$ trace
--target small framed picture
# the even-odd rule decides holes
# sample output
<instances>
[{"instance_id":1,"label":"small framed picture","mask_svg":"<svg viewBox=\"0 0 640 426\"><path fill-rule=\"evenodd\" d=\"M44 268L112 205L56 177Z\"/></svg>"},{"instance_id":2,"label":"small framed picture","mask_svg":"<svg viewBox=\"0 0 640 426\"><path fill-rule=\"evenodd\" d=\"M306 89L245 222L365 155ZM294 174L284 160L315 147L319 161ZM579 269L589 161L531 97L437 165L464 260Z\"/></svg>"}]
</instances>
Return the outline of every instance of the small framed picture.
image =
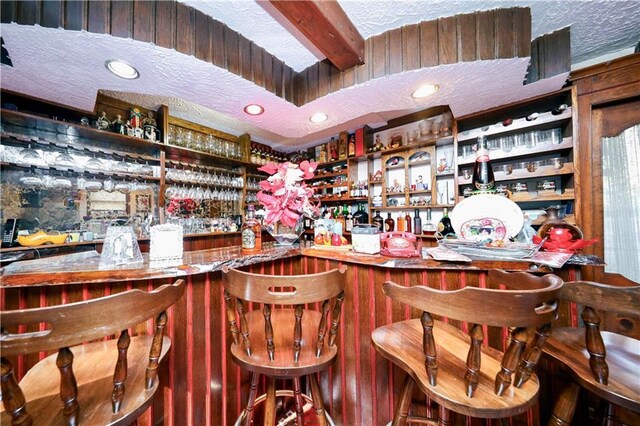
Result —
<instances>
[{"instance_id":1,"label":"small framed picture","mask_svg":"<svg viewBox=\"0 0 640 426\"><path fill-rule=\"evenodd\" d=\"M135 203L136 201L136 211L139 212L149 212L150 210L151 201L150 196L149 194L136 194Z\"/></svg>"}]
</instances>

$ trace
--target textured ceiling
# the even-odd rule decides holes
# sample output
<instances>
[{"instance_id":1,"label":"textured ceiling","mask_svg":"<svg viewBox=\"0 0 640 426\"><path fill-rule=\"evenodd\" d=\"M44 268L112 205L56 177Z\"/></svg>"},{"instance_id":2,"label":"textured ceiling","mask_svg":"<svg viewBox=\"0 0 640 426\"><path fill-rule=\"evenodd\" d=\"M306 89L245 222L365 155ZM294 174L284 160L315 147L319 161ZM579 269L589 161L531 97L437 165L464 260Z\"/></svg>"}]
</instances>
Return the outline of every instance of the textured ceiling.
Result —
<instances>
[{"instance_id":1,"label":"textured ceiling","mask_svg":"<svg viewBox=\"0 0 640 426\"><path fill-rule=\"evenodd\" d=\"M393 118L436 105L450 105L455 117L555 90L562 87L567 75L562 75L526 86L522 84L528 64L527 58L446 65L387 76L341 90L299 107L230 72L187 55L146 43L105 35L2 23L2 35L15 67L1 67L0 80L3 88L86 110L93 110L98 89L115 97L153 110L166 103L173 115L233 134L250 133L252 138L286 150L311 145L340 131L365 125L380 125ZM640 37L640 2L580 2L565 1L481 1L399 1L342 1L341 4L364 38L407 24L480 9L529 4L532 8L534 37L571 24L573 63L634 45ZM239 32L298 70L316 62L319 57L293 38L258 3L242 0L218 0L202 2L186 2ZM117 57L135 65L142 75L135 81L122 80L110 74L104 67L104 60ZM437 82L442 88L436 95L422 101L413 100L409 94L423 81ZM250 102L259 102L267 109L262 116L248 117L241 109ZM317 111L326 111L330 118L326 123L312 125L307 118Z\"/></svg>"}]
</instances>

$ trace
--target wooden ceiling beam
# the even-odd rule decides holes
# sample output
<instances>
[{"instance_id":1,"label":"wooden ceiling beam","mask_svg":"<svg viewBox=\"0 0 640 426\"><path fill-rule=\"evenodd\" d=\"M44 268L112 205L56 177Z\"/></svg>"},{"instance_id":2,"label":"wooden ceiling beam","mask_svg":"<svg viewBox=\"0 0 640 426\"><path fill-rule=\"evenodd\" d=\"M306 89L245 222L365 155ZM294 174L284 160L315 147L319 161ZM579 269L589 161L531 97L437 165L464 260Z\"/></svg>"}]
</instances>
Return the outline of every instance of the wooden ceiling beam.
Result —
<instances>
[{"instance_id":1,"label":"wooden ceiling beam","mask_svg":"<svg viewBox=\"0 0 640 426\"><path fill-rule=\"evenodd\" d=\"M302 34L308 40L300 40L303 45L309 41L321 52L325 55L330 62L340 70L343 71L364 63L364 40L337 1L333 0L269 0L270 4ZM297 38L300 34L293 33Z\"/></svg>"}]
</instances>

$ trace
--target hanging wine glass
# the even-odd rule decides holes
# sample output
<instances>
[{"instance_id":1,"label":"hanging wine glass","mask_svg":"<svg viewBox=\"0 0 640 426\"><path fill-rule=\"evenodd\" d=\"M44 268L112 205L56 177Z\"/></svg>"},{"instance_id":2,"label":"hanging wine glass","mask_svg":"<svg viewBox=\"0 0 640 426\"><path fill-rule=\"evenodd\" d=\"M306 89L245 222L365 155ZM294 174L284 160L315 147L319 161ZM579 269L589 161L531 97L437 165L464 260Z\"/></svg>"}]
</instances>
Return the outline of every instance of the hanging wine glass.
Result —
<instances>
[{"instance_id":1,"label":"hanging wine glass","mask_svg":"<svg viewBox=\"0 0 640 426\"><path fill-rule=\"evenodd\" d=\"M102 161L98 159L95 156L91 158L85 163L85 168L89 169L90 170L96 170L103 171L104 169L104 165Z\"/></svg>"},{"instance_id":2,"label":"hanging wine glass","mask_svg":"<svg viewBox=\"0 0 640 426\"><path fill-rule=\"evenodd\" d=\"M62 152L58 154L53 163L57 166L69 168L73 168L75 165L75 161L73 157L69 154L67 149L67 151Z\"/></svg>"},{"instance_id":3,"label":"hanging wine glass","mask_svg":"<svg viewBox=\"0 0 640 426\"><path fill-rule=\"evenodd\" d=\"M37 150L32 148L30 143L27 148L24 148L19 151L19 157L22 163L31 165L32 164L36 165L38 164L42 164L43 160L41 156Z\"/></svg>"},{"instance_id":4,"label":"hanging wine glass","mask_svg":"<svg viewBox=\"0 0 640 426\"><path fill-rule=\"evenodd\" d=\"M153 176L154 175L154 171L153 167L149 165L147 161L145 161L145 164L141 166L140 171L141 174L149 176Z\"/></svg>"}]
</instances>

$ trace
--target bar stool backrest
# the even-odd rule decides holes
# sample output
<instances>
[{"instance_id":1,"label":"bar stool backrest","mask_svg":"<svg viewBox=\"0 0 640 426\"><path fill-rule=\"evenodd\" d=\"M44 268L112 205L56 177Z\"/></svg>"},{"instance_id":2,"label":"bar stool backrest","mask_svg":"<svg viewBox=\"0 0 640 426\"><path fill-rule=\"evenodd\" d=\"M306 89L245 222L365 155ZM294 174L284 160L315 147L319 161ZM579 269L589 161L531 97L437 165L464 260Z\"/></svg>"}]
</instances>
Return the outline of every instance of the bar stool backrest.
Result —
<instances>
[{"instance_id":1,"label":"bar stool backrest","mask_svg":"<svg viewBox=\"0 0 640 426\"><path fill-rule=\"evenodd\" d=\"M255 274L223 267L223 277L224 295L227 307L227 317L234 344L239 345L241 338L247 355L251 355L251 348L249 330L245 316L247 309L246 302L262 303L265 326L265 335L267 351L270 359L274 360L273 326L271 319L272 305L294 305L295 318L293 348L293 358L296 363L300 355L302 332L302 318L305 305L322 301L322 314L318 330L316 346L316 358L322 353L327 325L328 315L331 308L331 300L335 298L332 310L328 344L331 348L335 344L344 296L346 266L338 269L313 274L288 276ZM238 316L240 325L238 328Z\"/></svg>"},{"instance_id":2,"label":"bar stool backrest","mask_svg":"<svg viewBox=\"0 0 640 426\"><path fill-rule=\"evenodd\" d=\"M129 424L147 407L158 386L156 379L159 362L170 347L170 341L164 334L167 318L166 310L183 295L185 285L182 279L171 285L167 284L149 292L132 290L85 301L53 306L0 312L1 333L0 338L3 404L6 411L12 418L12 424L29 424L57 418L61 410L67 424L106 424ZM28 372L30 383L17 385L9 357L48 351L58 351L55 363L50 362L50 357L43 359ZM150 319L156 319L154 336L129 336L128 329ZM97 373L115 364L112 382L103 381ZM119 333L118 343L98 342L79 345ZM46 324L46 330L21 333L16 332L22 326L37 330L42 323ZM20 385L29 387L33 401L26 400ZM59 383L59 398L46 389ZM111 397L99 398L103 389L112 390ZM128 373L139 380L127 380ZM47 398L58 398L56 404ZM30 411L30 402L37 408Z\"/></svg>"},{"instance_id":3,"label":"bar stool backrest","mask_svg":"<svg viewBox=\"0 0 640 426\"><path fill-rule=\"evenodd\" d=\"M502 359L502 371L496 376L495 393L501 396L511 383L511 373L516 370L521 358L528 336L526 328L534 327L540 330L549 328L556 315L557 301L564 282L559 277L550 274L539 277L524 272L508 273L503 271L493 270L488 272L487 288L468 287L451 291L443 291L423 286L406 287L390 282L384 282L383 287L384 293L393 299L422 310L421 322L423 330L423 348L426 358L425 364L429 381L432 386L436 386L438 365L433 332L434 322L432 315L437 315L469 323L471 340L467 358L467 372L464 378L468 396L472 397L478 382L477 377L480 366L481 347L484 337L483 325L512 328L510 335L510 343ZM537 356L540 348L536 348L531 355ZM499 289L501 284L507 289Z\"/></svg>"},{"instance_id":4,"label":"bar stool backrest","mask_svg":"<svg viewBox=\"0 0 640 426\"><path fill-rule=\"evenodd\" d=\"M155 318L178 300L184 292L184 280L178 280L175 284L162 286L151 292L132 290L81 302L37 308L0 312L0 323L3 329L0 344L3 357L46 351L57 350L62 347L68 347L118 333L143 322L151 318ZM49 330L15 334L5 331L22 325L36 329L42 322L51 325Z\"/></svg>"}]
</instances>

